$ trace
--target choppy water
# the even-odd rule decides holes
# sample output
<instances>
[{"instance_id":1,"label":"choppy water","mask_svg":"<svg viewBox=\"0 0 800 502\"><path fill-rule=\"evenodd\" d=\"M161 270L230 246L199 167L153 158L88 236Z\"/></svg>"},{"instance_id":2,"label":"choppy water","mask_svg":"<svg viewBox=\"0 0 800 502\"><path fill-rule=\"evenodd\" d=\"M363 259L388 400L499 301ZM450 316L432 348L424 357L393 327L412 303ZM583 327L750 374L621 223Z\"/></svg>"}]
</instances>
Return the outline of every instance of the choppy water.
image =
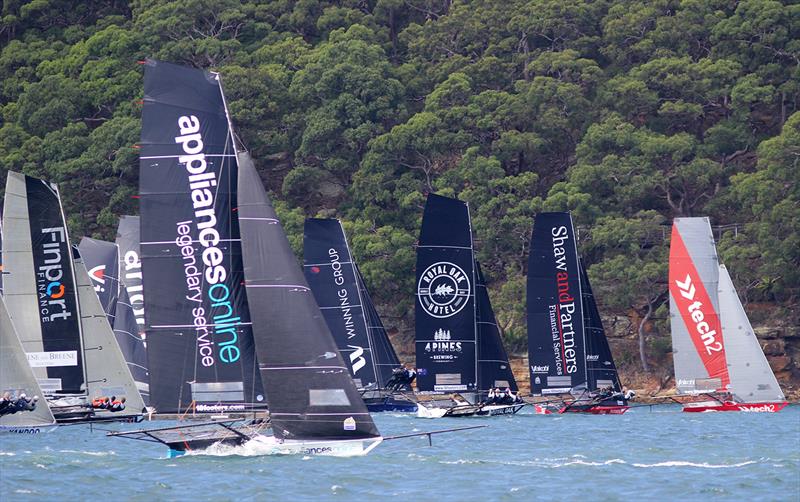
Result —
<instances>
[{"instance_id":1,"label":"choppy water","mask_svg":"<svg viewBox=\"0 0 800 502\"><path fill-rule=\"evenodd\" d=\"M679 499L800 500L800 406L794 405L776 414L721 413L684 414L676 406L634 409L622 416L543 416L524 411L513 417L425 420L406 414L375 414L375 420L384 435L488 423L489 428L436 436L432 448L421 438L387 441L366 457L350 458L283 456L247 456L247 448L169 459L163 446L105 436L84 426L67 427L36 437L7 434L0 435L0 500L73 500L78 498L124 500L362 500L391 499L403 502L471 500L604 500ZM112 428L140 428L132 424ZM152 426L166 426L166 422L153 422Z\"/></svg>"}]
</instances>

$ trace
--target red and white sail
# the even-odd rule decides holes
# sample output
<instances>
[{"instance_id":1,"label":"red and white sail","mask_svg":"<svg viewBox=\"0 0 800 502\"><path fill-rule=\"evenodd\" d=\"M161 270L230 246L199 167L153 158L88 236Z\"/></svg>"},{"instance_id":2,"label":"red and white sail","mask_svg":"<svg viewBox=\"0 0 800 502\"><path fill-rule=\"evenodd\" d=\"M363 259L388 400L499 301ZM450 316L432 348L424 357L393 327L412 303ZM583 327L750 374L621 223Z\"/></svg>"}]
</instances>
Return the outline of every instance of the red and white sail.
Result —
<instances>
[{"instance_id":1,"label":"red and white sail","mask_svg":"<svg viewBox=\"0 0 800 502\"><path fill-rule=\"evenodd\" d=\"M731 393L737 403L759 403L783 401L784 397L751 327L726 268L719 263L709 219L703 218L678 218L674 220L670 248L669 285L671 329L677 392L684 394L695 394L719 391Z\"/></svg>"}]
</instances>

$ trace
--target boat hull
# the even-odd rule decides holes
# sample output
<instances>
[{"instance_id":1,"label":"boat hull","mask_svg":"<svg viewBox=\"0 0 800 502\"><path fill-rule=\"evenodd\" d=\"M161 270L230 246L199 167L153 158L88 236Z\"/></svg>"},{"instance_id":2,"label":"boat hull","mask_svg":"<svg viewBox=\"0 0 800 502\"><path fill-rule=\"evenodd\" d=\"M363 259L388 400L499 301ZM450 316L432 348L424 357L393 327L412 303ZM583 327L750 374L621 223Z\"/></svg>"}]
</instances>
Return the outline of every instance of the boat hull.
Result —
<instances>
[{"instance_id":1,"label":"boat hull","mask_svg":"<svg viewBox=\"0 0 800 502\"><path fill-rule=\"evenodd\" d=\"M317 441L287 440L281 441L272 436L258 435L252 439L258 446L267 447L263 454L268 455L314 455L337 456L345 457L366 455L383 441L382 437L365 439L351 440Z\"/></svg>"},{"instance_id":2,"label":"boat hull","mask_svg":"<svg viewBox=\"0 0 800 502\"><path fill-rule=\"evenodd\" d=\"M684 405L682 412L717 412L738 411L747 412L774 413L778 412L788 405L788 402L758 403L736 403L727 401L725 402L710 401L712 402L694 403Z\"/></svg>"},{"instance_id":3,"label":"boat hull","mask_svg":"<svg viewBox=\"0 0 800 502\"><path fill-rule=\"evenodd\" d=\"M630 407L626 405L576 405L574 406L568 406L564 407L559 410L559 414L568 413L581 413L599 415L623 415Z\"/></svg>"},{"instance_id":4,"label":"boat hull","mask_svg":"<svg viewBox=\"0 0 800 502\"><path fill-rule=\"evenodd\" d=\"M476 414L479 416L487 416L510 415L516 414L519 411L526 405L524 404L515 404L513 405L493 405L483 406Z\"/></svg>"},{"instance_id":5,"label":"boat hull","mask_svg":"<svg viewBox=\"0 0 800 502\"><path fill-rule=\"evenodd\" d=\"M389 396L384 398L369 398L365 399L365 403L369 412L406 412L413 413L418 411L418 404L406 399L398 399L393 396Z\"/></svg>"},{"instance_id":6,"label":"boat hull","mask_svg":"<svg viewBox=\"0 0 800 502\"><path fill-rule=\"evenodd\" d=\"M23 426L0 426L0 433L8 433L32 435L48 433L53 432L57 428L55 424L49 425Z\"/></svg>"}]
</instances>

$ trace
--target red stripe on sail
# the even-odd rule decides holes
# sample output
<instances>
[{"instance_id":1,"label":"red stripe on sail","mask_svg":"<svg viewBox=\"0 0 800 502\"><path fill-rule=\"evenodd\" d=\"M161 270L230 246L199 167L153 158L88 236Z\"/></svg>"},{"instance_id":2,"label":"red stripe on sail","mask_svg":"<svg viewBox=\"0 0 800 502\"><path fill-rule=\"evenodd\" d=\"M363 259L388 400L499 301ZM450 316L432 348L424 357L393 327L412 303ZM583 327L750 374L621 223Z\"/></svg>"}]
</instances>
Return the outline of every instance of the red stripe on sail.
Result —
<instances>
[{"instance_id":1,"label":"red stripe on sail","mask_svg":"<svg viewBox=\"0 0 800 502\"><path fill-rule=\"evenodd\" d=\"M719 378L721 382L721 390L725 390L730 382L721 328L718 315L676 226L673 225L671 238L669 272L669 291L677 306L695 348L710 378Z\"/></svg>"}]
</instances>

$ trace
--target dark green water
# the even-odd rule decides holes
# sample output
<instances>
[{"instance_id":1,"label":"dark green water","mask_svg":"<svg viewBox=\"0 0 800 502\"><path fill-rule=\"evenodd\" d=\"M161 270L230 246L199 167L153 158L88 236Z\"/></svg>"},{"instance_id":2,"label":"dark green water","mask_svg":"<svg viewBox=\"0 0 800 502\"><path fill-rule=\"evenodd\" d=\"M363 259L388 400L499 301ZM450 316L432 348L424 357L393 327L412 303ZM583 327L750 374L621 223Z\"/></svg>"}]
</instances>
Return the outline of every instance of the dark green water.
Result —
<instances>
[{"instance_id":1,"label":"dark green water","mask_svg":"<svg viewBox=\"0 0 800 502\"><path fill-rule=\"evenodd\" d=\"M678 407L635 408L623 416L541 416L524 412L513 417L425 420L406 414L375 414L375 420L384 435L487 423L488 428L435 437L432 448L421 437L386 442L364 458L257 456L246 447L168 460L165 447L105 436L84 426L68 427L35 437L7 434L0 436L0 500L292 500L389 500L401 502L486 500L491 501L568 500L800 500L800 406L791 406L776 414L723 413L681 414Z\"/></svg>"}]
</instances>

